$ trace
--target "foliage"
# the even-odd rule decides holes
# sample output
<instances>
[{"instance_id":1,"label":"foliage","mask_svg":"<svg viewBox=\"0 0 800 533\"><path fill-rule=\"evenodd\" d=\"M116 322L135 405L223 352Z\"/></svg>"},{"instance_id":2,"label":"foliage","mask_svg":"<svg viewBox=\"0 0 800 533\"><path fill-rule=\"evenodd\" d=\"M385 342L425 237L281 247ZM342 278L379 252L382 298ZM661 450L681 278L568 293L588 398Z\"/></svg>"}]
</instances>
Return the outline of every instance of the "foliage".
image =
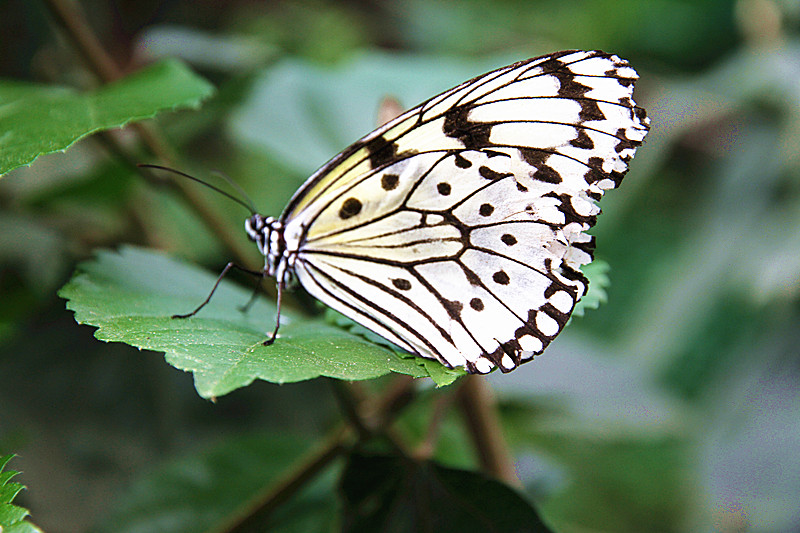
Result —
<instances>
[{"instance_id":1,"label":"foliage","mask_svg":"<svg viewBox=\"0 0 800 533\"><path fill-rule=\"evenodd\" d=\"M428 375L423 365L390 349L365 341L363 337L348 333L319 319L315 319L283 309L279 341L264 347L265 329L269 329L276 319L274 304L258 300L246 314L238 309L249 297L249 291L225 282L220 285L210 303L195 317L183 320L170 317L194 307L203 300L214 283L214 276L159 254L127 246L118 252L100 252L96 260L82 264L77 275L60 291L79 322L99 327L96 338L106 341L121 341L140 348L166 352L168 362L177 368L194 373L196 389L204 398L215 398L247 385L257 378L277 383L288 383L325 376L348 380L364 380L395 372L420 377ZM432 376L448 376L443 369Z\"/></svg>"},{"instance_id":2,"label":"foliage","mask_svg":"<svg viewBox=\"0 0 800 533\"><path fill-rule=\"evenodd\" d=\"M103 88L90 93L78 94L68 88L38 85L10 81L0 84L0 100L7 106L0 122L0 131L5 132L0 142L0 176L17 167L29 164L39 155L64 150L83 137L107 129L122 127L130 123L152 117L160 111L186 107L198 107L200 101L210 96L213 90L209 84L194 74L181 63L173 61L165 61Z\"/></svg>"},{"instance_id":3,"label":"foliage","mask_svg":"<svg viewBox=\"0 0 800 533\"><path fill-rule=\"evenodd\" d=\"M28 510L12 503L15 498L25 487L21 484L10 480L20 473L18 472L4 469L7 464L15 456L11 455L0 456L0 531L8 533L41 533L40 529L29 522L27 518L30 514Z\"/></svg>"},{"instance_id":4,"label":"foliage","mask_svg":"<svg viewBox=\"0 0 800 533\"><path fill-rule=\"evenodd\" d=\"M342 476L340 488L343 500L343 518L342 531L349 533L379 531L407 532L428 531L456 532L474 530L497 532L514 531L532 533L551 533L534 509L516 492L500 482L469 471L447 468L434 463L393 456L353 453Z\"/></svg>"},{"instance_id":5,"label":"foliage","mask_svg":"<svg viewBox=\"0 0 800 533\"><path fill-rule=\"evenodd\" d=\"M388 518L391 504L401 510L398 531L419 515L460 527L472 509L495 524L525 515L531 528L543 519L552 531L787 531L799 528L796 501L800 442L797 342L800 320L800 175L798 171L800 43L796 10L779 0L632 1L452 3L444 0L347 4L310 0L282 3L166 4L156 13L144 4L117 10L94 0L73 3L86 12L100 41L127 74L112 85L89 81L75 40L46 11L52 3L18 3L5 12L0 94L0 346L0 450L17 449L22 471L47 472L52 482L22 495L6 470L0 480L47 528L104 531L235 531L239 520L266 521L274 532L356 530ZM243 234L241 208L192 184L160 187L139 178L128 161L152 162L154 147L128 125L148 118L158 147L181 156L170 164L205 178L216 168L235 177L264 213L276 215L307 174L374 124L379 99L392 93L407 107L470 76L515 59L566 48L601 48L629 59L642 76L636 95L653 120L653 129L621 188L604 198L595 233L599 258L584 308L602 307L574 320L545 354L511 374L489 376L498 404L486 404L507 437L524 495L484 476L479 432L464 422L486 415L464 410L465 380L429 363L403 359L346 319L314 308L301 294L289 295L280 344L267 348L258 343L274 321L274 304L261 297L248 315L238 312L249 291L226 280L208 308L187 321L167 318L202 302L226 260L258 266L261 259ZM429 374L445 388L408 378ZM167 352L164 360L136 348ZM426 492L416 502L408 487ZM252 511L267 500L268 514Z\"/></svg>"}]
</instances>

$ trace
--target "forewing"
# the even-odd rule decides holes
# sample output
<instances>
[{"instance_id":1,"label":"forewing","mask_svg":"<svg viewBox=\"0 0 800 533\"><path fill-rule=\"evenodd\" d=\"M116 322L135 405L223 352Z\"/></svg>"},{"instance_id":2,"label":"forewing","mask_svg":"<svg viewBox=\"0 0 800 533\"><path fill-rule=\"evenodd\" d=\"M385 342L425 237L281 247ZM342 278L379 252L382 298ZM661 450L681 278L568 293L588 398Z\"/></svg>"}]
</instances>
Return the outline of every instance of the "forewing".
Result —
<instances>
[{"instance_id":1,"label":"forewing","mask_svg":"<svg viewBox=\"0 0 800 533\"><path fill-rule=\"evenodd\" d=\"M636 73L624 60L599 52L563 52L511 65L469 81L418 106L354 144L313 175L293 199L284 215L288 248L297 250L293 265L299 281L315 297L413 353L476 372L488 372L496 365L506 372L539 353L560 332L588 284L577 268L592 260L593 240L585 232L593 225L599 210L595 203L606 189L617 187L647 129L647 118L631 99Z\"/></svg>"}]
</instances>

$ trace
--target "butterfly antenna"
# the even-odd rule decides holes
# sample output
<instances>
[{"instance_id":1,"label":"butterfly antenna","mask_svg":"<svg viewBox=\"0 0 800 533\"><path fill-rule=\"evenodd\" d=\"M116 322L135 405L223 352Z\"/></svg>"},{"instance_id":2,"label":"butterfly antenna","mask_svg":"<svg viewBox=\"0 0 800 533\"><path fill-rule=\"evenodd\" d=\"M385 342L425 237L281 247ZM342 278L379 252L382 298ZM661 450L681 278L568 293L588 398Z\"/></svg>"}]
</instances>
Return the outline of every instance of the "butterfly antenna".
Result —
<instances>
[{"instance_id":1,"label":"butterfly antenna","mask_svg":"<svg viewBox=\"0 0 800 533\"><path fill-rule=\"evenodd\" d=\"M251 213L256 214L255 204L249 196L240 185L231 178L225 174L219 171L213 171L212 173L218 176L228 183L231 187L235 189L249 206Z\"/></svg>"},{"instance_id":2,"label":"butterfly antenna","mask_svg":"<svg viewBox=\"0 0 800 533\"><path fill-rule=\"evenodd\" d=\"M246 194L242 194L249 200L249 205L242 200L219 188L201 179L175 169L163 166L150 164L137 164L138 167L143 168L148 168L166 171L176 174L194 181L203 185L219 193L248 209L253 214L257 214L250 199ZM234 186L238 192L243 193L243 190L231 180L229 181L226 177L226 181Z\"/></svg>"}]
</instances>

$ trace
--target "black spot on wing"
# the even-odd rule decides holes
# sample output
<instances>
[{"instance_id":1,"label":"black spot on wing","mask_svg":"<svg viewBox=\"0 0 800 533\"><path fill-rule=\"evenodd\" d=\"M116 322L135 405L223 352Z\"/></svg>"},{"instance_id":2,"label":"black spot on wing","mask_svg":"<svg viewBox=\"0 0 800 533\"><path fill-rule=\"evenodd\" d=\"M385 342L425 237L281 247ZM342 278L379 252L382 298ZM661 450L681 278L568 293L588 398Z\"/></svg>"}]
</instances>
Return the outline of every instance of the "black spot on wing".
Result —
<instances>
[{"instance_id":1,"label":"black spot on wing","mask_svg":"<svg viewBox=\"0 0 800 533\"><path fill-rule=\"evenodd\" d=\"M560 85L557 95L563 98L576 100L580 100L584 98L586 93L593 89L576 81L573 73L566 69L551 72L551 74L559 80Z\"/></svg>"},{"instance_id":2,"label":"black spot on wing","mask_svg":"<svg viewBox=\"0 0 800 533\"><path fill-rule=\"evenodd\" d=\"M516 244L518 242L516 238L513 235L509 234L505 234L501 236L501 241L508 246L512 246Z\"/></svg>"},{"instance_id":3,"label":"black spot on wing","mask_svg":"<svg viewBox=\"0 0 800 533\"><path fill-rule=\"evenodd\" d=\"M492 278L494 282L503 285L508 285L510 281L509 275L502 270L493 273Z\"/></svg>"},{"instance_id":4,"label":"black spot on wing","mask_svg":"<svg viewBox=\"0 0 800 533\"><path fill-rule=\"evenodd\" d=\"M532 178L539 181L556 184L561 183L562 179L560 174L552 168L546 165L542 165L533 173Z\"/></svg>"},{"instance_id":5,"label":"black spot on wing","mask_svg":"<svg viewBox=\"0 0 800 533\"><path fill-rule=\"evenodd\" d=\"M490 145L489 138L491 127L487 124L471 122L468 117L471 110L471 106L459 106L448 110L445 116L443 127L443 133L449 137L457 139L468 149L478 149Z\"/></svg>"},{"instance_id":6,"label":"black spot on wing","mask_svg":"<svg viewBox=\"0 0 800 533\"><path fill-rule=\"evenodd\" d=\"M442 300L442 305L444 306L451 318L458 320L460 317L461 312L463 308L463 304L461 302L443 299Z\"/></svg>"},{"instance_id":7,"label":"black spot on wing","mask_svg":"<svg viewBox=\"0 0 800 533\"><path fill-rule=\"evenodd\" d=\"M547 60L537 64L536 67L540 68L545 74L551 74L557 72L565 67L565 63L559 60L560 55L555 54Z\"/></svg>"},{"instance_id":8,"label":"black spot on wing","mask_svg":"<svg viewBox=\"0 0 800 533\"><path fill-rule=\"evenodd\" d=\"M361 202L357 199L352 197L344 201L339 211L339 217L344 220L350 218L359 214L363 206Z\"/></svg>"},{"instance_id":9,"label":"black spot on wing","mask_svg":"<svg viewBox=\"0 0 800 533\"><path fill-rule=\"evenodd\" d=\"M603 120L607 119L604 114L600 109L599 106L595 100L585 99L584 100L580 100L581 110L579 114L579 118L582 122Z\"/></svg>"},{"instance_id":10,"label":"black spot on wing","mask_svg":"<svg viewBox=\"0 0 800 533\"><path fill-rule=\"evenodd\" d=\"M367 141L364 145L368 152L368 157L370 161L371 168L376 169L397 160L397 145L393 142L389 142L380 135Z\"/></svg>"},{"instance_id":11,"label":"black spot on wing","mask_svg":"<svg viewBox=\"0 0 800 533\"><path fill-rule=\"evenodd\" d=\"M472 167L472 162L471 162L459 153L455 153L454 161L456 166L463 169Z\"/></svg>"},{"instance_id":12,"label":"black spot on wing","mask_svg":"<svg viewBox=\"0 0 800 533\"><path fill-rule=\"evenodd\" d=\"M399 176L396 174L386 173L381 178L381 185L384 190L388 191L393 190L398 186L399 182Z\"/></svg>"},{"instance_id":13,"label":"black spot on wing","mask_svg":"<svg viewBox=\"0 0 800 533\"><path fill-rule=\"evenodd\" d=\"M545 160L549 157L550 153L540 150L533 148L527 148L523 147L518 149L524 161L530 165L537 168L544 164Z\"/></svg>"},{"instance_id":14,"label":"black spot on wing","mask_svg":"<svg viewBox=\"0 0 800 533\"><path fill-rule=\"evenodd\" d=\"M519 148L519 151L524 161L535 168L537 170L530 176L534 179L544 182L556 184L561 183L562 179L559 173L545 163L547 159L551 154L547 152L533 148Z\"/></svg>"},{"instance_id":15,"label":"black spot on wing","mask_svg":"<svg viewBox=\"0 0 800 533\"><path fill-rule=\"evenodd\" d=\"M582 129L578 129L578 135L575 139L571 140L569 144L575 147L583 149L590 149L594 148L594 143L588 135L585 130L581 128Z\"/></svg>"},{"instance_id":16,"label":"black spot on wing","mask_svg":"<svg viewBox=\"0 0 800 533\"><path fill-rule=\"evenodd\" d=\"M512 173L503 173L497 172L486 166L481 166L479 169L480 176L486 179L491 180L496 180L512 176Z\"/></svg>"},{"instance_id":17,"label":"black spot on wing","mask_svg":"<svg viewBox=\"0 0 800 533\"><path fill-rule=\"evenodd\" d=\"M403 278L396 278L391 280L394 287L400 290L411 290L411 283L407 280Z\"/></svg>"}]
</instances>

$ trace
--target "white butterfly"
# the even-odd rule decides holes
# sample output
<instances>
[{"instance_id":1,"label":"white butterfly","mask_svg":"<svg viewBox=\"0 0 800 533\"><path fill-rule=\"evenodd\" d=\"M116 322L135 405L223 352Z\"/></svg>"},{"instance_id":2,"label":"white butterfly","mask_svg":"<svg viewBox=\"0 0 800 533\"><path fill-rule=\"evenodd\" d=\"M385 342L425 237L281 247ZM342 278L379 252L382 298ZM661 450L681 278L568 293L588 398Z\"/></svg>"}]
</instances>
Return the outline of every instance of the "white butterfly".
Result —
<instances>
[{"instance_id":1,"label":"white butterfly","mask_svg":"<svg viewBox=\"0 0 800 533\"><path fill-rule=\"evenodd\" d=\"M296 279L314 297L411 353L475 373L487 373L496 366L507 372L542 352L565 325L577 301L586 293L588 283L578 267L591 261L594 239L586 233L600 211L596 204L605 190L618 186L632 157L648 131L648 119L631 98L637 74L622 58L600 52L565 51L523 61L474 78L415 107L360 140L329 161L303 184L278 219L255 214L246 220L246 231L265 257L264 273L276 278L279 294Z\"/></svg>"}]
</instances>

